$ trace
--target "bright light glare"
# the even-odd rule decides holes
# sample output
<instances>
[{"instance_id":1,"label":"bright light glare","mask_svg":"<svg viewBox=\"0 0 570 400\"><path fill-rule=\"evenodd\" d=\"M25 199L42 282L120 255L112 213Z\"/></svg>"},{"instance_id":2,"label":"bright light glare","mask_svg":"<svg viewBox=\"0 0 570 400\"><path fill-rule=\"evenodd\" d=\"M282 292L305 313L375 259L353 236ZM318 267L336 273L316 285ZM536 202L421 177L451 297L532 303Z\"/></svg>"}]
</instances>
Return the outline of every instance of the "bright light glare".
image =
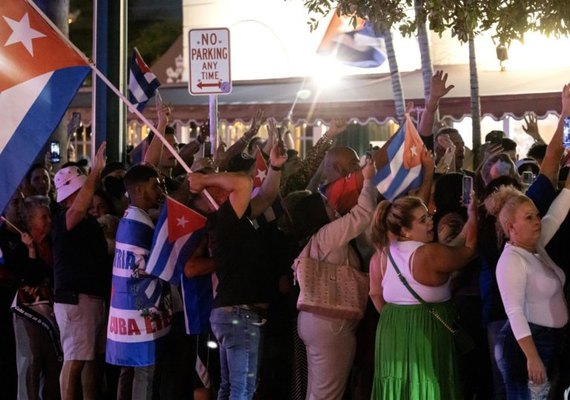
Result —
<instances>
[{"instance_id":1,"label":"bright light glare","mask_svg":"<svg viewBox=\"0 0 570 400\"><path fill-rule=\"evenodd\" d=\"M208 341L207 343L207 347L211 349L216 349L218 348L218 344L216 342L212 341Z\"/></svg>"},{"instance_id":2,"label":"bright light glare","mask_svg":"<svg viewBox=\"0 0 570 400\"><path fill-rule=\"evenodd\" d=\"M322 57L315 63L315 67L312 72L312 78L321 89L328 88L332 87L339 81L342 74L341 69L337 61L332 57Z\"/></svg>"}]
</instances>

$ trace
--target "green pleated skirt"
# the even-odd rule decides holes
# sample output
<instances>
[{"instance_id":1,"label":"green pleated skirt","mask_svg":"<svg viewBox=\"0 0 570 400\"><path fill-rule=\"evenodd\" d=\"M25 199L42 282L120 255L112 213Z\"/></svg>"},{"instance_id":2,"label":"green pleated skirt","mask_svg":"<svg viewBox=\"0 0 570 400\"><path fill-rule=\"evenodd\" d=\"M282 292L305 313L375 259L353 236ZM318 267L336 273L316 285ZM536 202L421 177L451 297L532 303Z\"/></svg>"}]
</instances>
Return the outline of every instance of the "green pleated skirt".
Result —
<instances>
[{"instance_id":1,"label":"green pleated skirt","mask_svg":"<svg viewBox=\"0 0 570 400\"><path fill-rule=\"evenodd\" d=\"M455 347L451 333L422 305L405 305L387 304L383 307L376 334L375 372L372 396L372 400L448 400L461 399ZM451 302L433 304L439 315L447 321L453 321L455 309Z\"/></svg>"}]
</instances>

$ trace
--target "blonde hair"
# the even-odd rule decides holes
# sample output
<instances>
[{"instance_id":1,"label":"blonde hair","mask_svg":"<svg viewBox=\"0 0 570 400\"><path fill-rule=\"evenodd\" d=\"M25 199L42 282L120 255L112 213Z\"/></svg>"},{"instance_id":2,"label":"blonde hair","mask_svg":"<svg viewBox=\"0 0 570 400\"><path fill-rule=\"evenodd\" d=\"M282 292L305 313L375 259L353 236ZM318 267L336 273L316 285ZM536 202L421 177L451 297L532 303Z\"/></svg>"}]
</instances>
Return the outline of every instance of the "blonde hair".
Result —
<instances>
[{"instance_id":1,"label":"blonde hair","mask_svg":"<svg viewBox=\"0 0 570 400\"><path fill-rule=\"evenodd\" d=\"M504 234L508 237L508 223L512 223L516 211L520 205L529 202L533 204L531 199L514 187L509 185L498 187L496 191L487 197L484 202L485 207L488 213L496 217Z\"/></svg>"},{"instance_id":2,"label":"blonde hair","mask_svg":"<svg viewBox=\"0 0 570 400\"><path fill-rule=\"evenodd\" d=\"M412 212L419 207L425 207L424 203L419 197L411 196L407 196L398 199L393 202L386 200L379 203L374 213L370 233L370 238L373 244L379 249L385 248L389 241L389 233L398 236L402 236L402 228L410 228L414 218Z\"/></svg>"}]
</instances>

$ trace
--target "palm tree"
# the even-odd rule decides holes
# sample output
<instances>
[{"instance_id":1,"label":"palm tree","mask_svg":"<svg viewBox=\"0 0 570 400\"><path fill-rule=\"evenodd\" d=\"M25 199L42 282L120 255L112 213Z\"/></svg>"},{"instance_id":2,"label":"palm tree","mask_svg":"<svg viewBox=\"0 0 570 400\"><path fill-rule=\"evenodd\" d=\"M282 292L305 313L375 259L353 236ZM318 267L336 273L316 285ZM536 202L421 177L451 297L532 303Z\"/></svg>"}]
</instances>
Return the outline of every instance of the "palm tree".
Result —
<instances>
[{"instance_id":1,"label":"palm tree","mask_svg":"<svg viewBox=\"0 0 570 400\"><path fill-rule=\"evenodd\" d=\"M474 38L474 34L470 34L468 42L469 46L469 58L471 97L472 136L472 146L474 159L473 163L474 170L478 164L478 156L481 140L481 112L478 77L476 58Z\"/></svg>"},{"instance_id":2,"label":"palm tree","mask_svg":"<svg viewBox=\"0 0 570 400\"><path fill-rule=\"evenodd\" d=\"M392 88L397 119L401 124L404 120L405 116L405 102L401 79L396 57L391 33L390 29L381 29L384 39L386 48L387 58L389 63Z\"/></svg>"}]
</instances>

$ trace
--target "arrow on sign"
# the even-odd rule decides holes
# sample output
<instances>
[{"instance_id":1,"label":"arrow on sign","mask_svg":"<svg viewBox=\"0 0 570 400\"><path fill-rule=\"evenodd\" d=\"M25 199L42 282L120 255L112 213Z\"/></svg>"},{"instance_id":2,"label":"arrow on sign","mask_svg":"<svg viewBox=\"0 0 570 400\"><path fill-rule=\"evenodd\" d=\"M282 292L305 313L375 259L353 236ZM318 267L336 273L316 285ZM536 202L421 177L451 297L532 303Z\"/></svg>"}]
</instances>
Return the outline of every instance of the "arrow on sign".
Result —
<instances>
[{"instance_id":1,"label":"arrow on sign","mask_svg":"<svg viewBox=\"0 0 570 400\"><path fill-rule=\"evenodd\" d=\"M201 89L204 87L216 87L220 88L222 84L222 83L221 79L219 82L209 82L207 83L200 81L197 83L197 87Z\"/></svg>"}]
</instances>

